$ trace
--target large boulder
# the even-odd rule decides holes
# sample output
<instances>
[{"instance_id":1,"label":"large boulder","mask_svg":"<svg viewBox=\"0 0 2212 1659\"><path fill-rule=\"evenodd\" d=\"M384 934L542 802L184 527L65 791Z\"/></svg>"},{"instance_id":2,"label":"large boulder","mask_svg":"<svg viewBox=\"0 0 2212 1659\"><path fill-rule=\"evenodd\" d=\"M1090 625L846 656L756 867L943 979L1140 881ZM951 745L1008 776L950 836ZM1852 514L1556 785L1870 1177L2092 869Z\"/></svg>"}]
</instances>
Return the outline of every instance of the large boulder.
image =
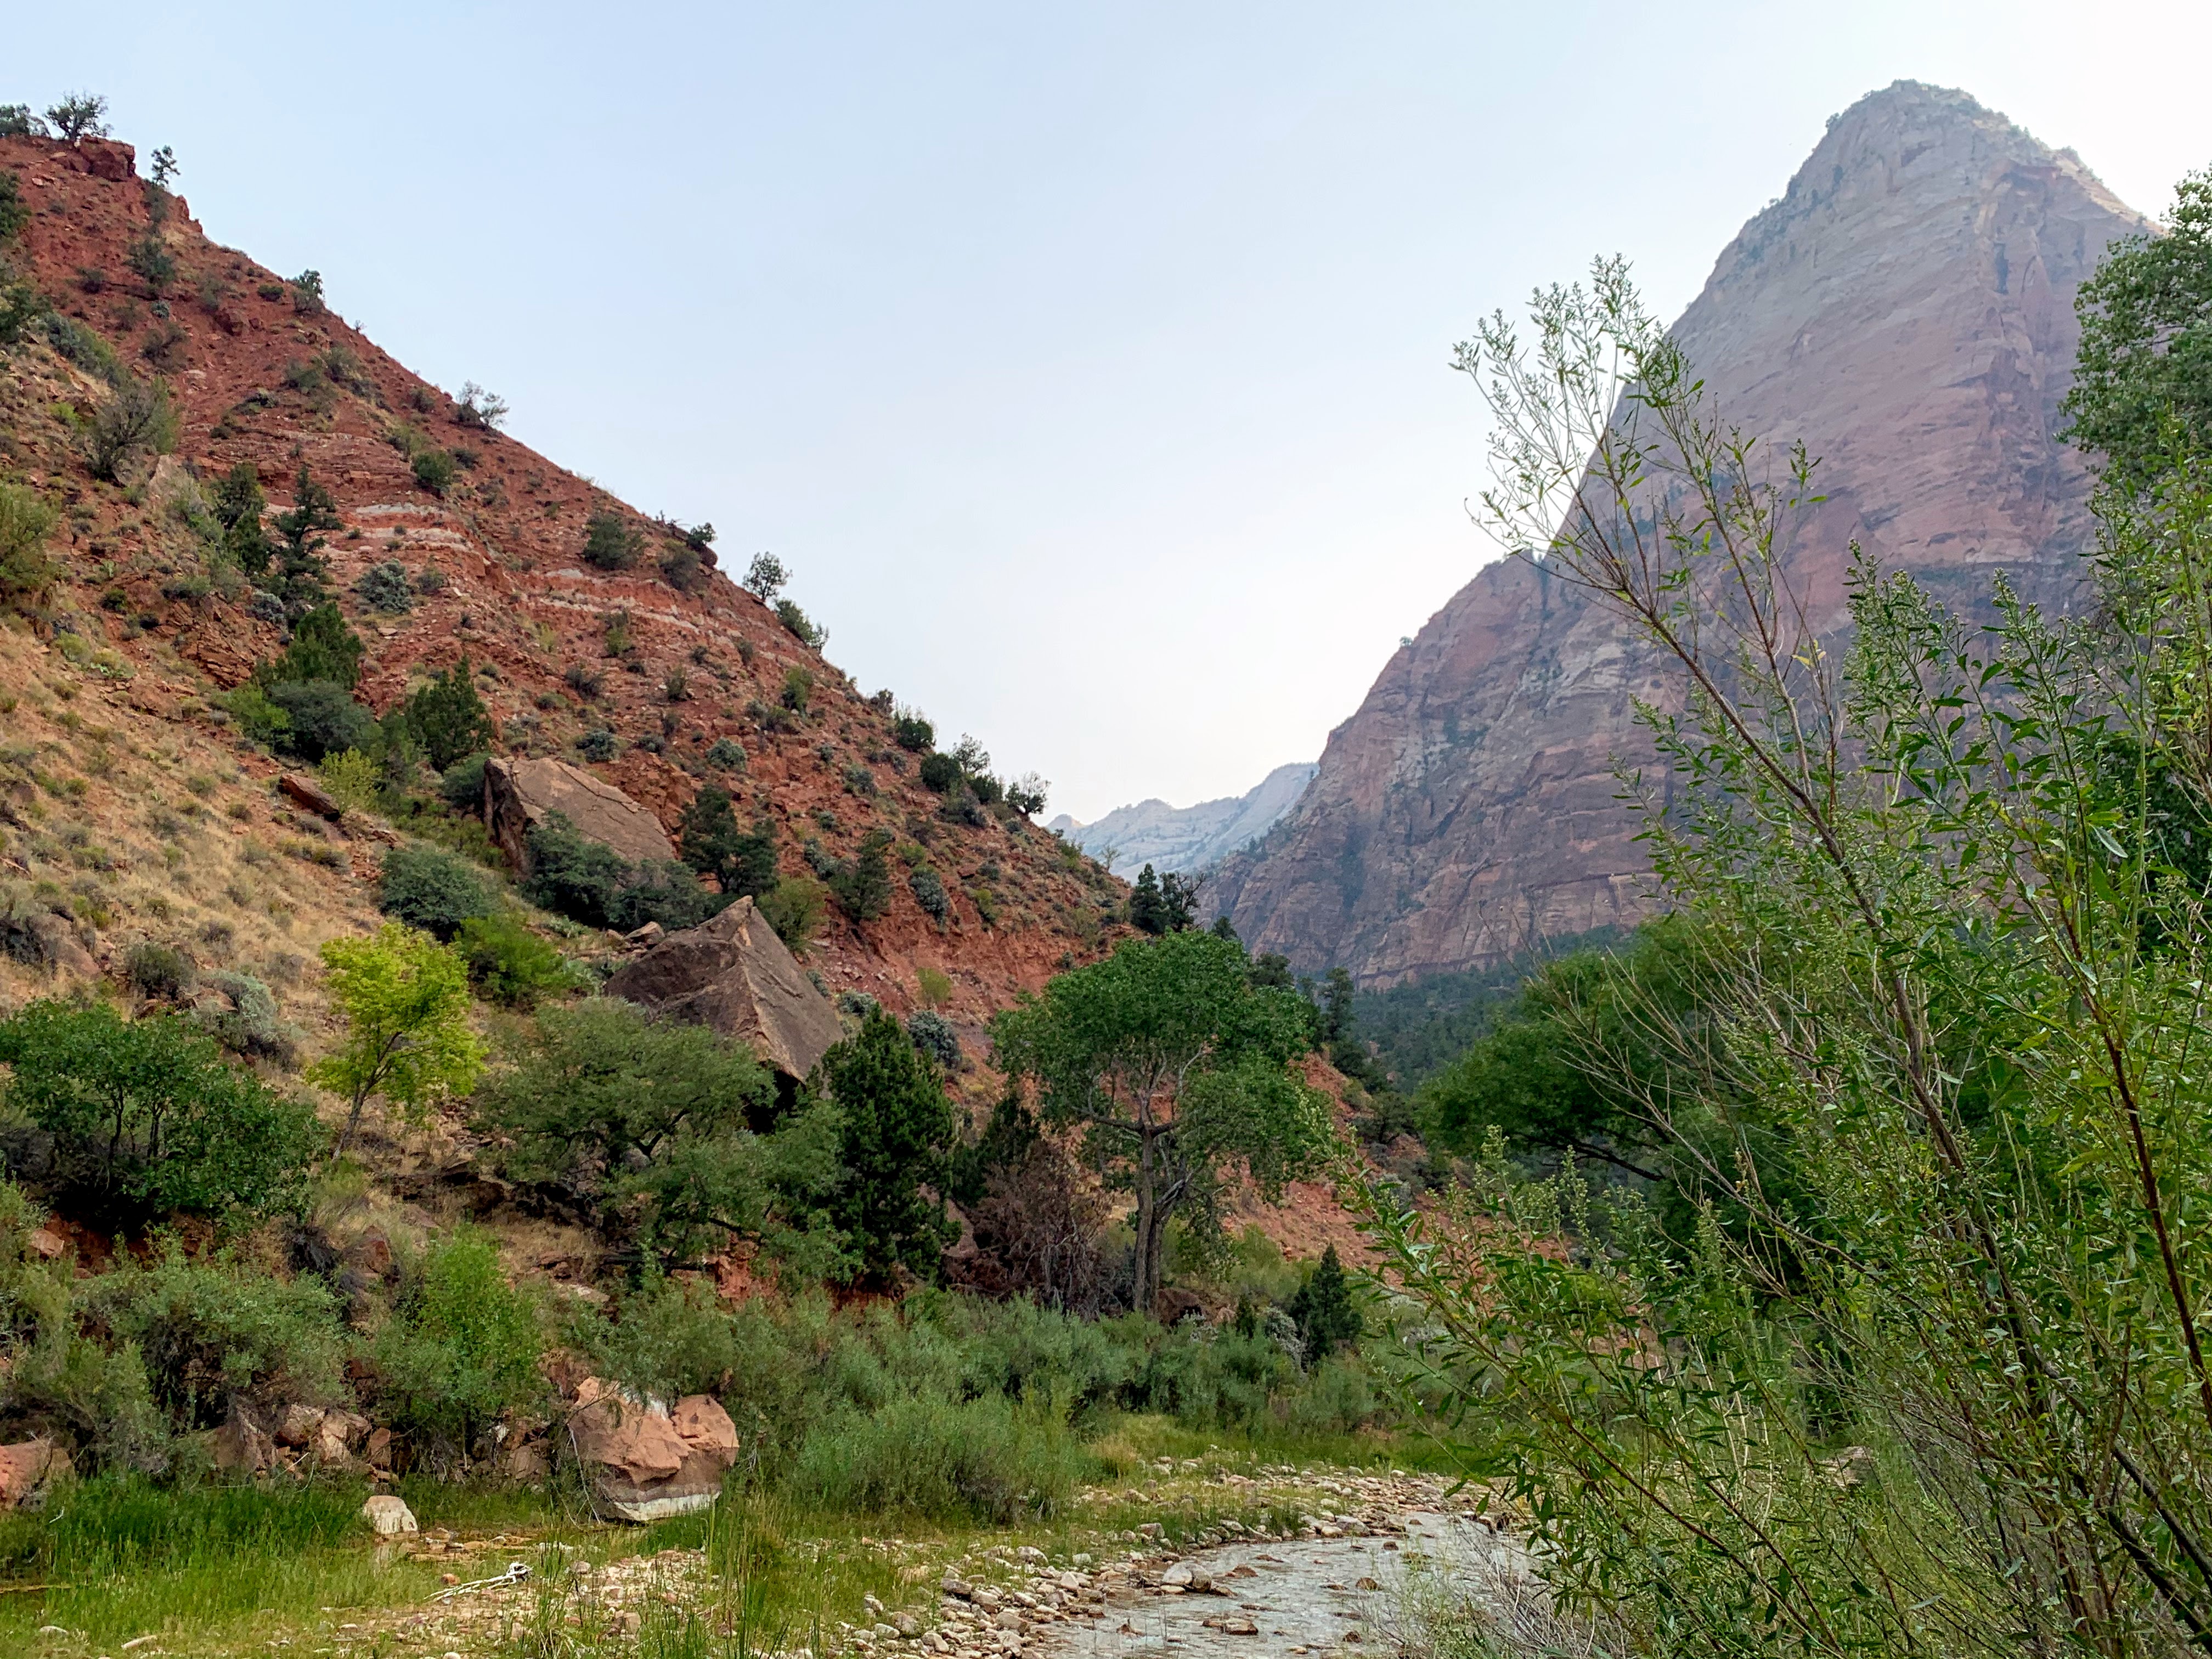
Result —
<instances>
[{"instance_id":1,"label":"large boulder","mask_svg":"<svg viewBox=\"0 0 2212 1659\"><path fill-rule=\"evenodd\" d=\"M659 1401L642 1398L596 1378L586 1378L581 1384L568 1424L579 1461L602 1513L641 1525L708 1507L719 1494L723 1476L736 1462L738 1441L733 1424L719 1403L705 1395L684 1397L672 1413Z\"/></svg>"},{"instance_id":2,"label":"large boulder","mask_svg":"<svg viewBox=\"0 0 2212 1659\"><path fill-rule=\"evenodd\" d=\"M654 814L620 789L582 769L551 758L493 759L487 762L484 771L484 813L490 833L518 871L526 873L530 868L528 839L531 830L555 814L563 815L585 838L605 844L626 861L673 860L677 852Z\"/></svg>"},{"instance_id":3,"label":"large boulder","mask_svg":"<svg viewBox=\"0 0 2212 1659\"><path fill-rule=\"evenodd\" d=\"M26 1442L0 1447L0 1510L40 1508L52 1484L71 1472L72 1463L68 1452L48 1439L35 1438Z\"/></svg>"},{"instance_id":4,"label":"large boulder","mask_svg":"<svg viewBox=\"0 0 2212 1659\"><path fill-rule=\"evenodd\" d=\"M666 1018L701 1024L750 1044L763 1063L790 1079L803 1079L843 1033L834 1005L812 982L750 898L741 898L702 925L670 935L609 978L603 988L606 995L629 1000Z\"/></svg>"}]
</instances>

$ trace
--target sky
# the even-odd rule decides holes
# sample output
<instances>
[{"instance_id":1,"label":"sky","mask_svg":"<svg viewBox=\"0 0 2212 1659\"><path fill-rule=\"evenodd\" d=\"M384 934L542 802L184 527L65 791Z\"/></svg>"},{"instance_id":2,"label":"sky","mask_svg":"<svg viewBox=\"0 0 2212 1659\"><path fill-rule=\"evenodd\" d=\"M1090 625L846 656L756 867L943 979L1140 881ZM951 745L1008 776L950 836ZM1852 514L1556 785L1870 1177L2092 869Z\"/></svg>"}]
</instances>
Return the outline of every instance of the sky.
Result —
<instances>
[{"instance_id":1,"label":"sky","mask_svg":"<svg viewBox=\"0 0 2212 1659\"><path fill-rule=\"evenodd\" d=\"M2181 173L2212 163L2212 5L2134 0L1861 0L1839 7L1557 0L1543 4L838 3L210 4L106 0L96 17L48 6L9 21L0 103L101 92L118 137L177 153L180 188L210 235L282 270L320 270L333 306L392 354L449 391L475 380L510 402L512 434L645 510L714 524L726 569L773 550L845 670L984 743L1000 770L1052 780L1050 811L1087 821L1124 802L1240 794L1282 762L1316 758L1394 650L1492 554L1462 509L1483 482L1480 403L1447 360L1479 318L1608 253L1627 254L1662 314L1686 305L1741 222L1779 193L1833 112L1899 77L1961 87L2055 146L2071 145L2131 205L2160 213Z\"/></svg>"}]
</instances>

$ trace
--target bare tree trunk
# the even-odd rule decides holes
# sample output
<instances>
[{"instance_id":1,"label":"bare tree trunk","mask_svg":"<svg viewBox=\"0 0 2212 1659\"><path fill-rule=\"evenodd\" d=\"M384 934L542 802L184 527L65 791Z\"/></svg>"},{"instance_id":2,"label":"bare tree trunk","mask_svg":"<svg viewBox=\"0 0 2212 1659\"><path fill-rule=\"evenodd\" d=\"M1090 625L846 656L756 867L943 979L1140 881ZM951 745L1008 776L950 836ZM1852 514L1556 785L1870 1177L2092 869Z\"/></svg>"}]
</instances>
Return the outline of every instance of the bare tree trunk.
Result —
<instances>
[{"instance_id":1,"label":"bare tree trunk","mask_svg":"<svg viewBox=\"0 0 2212 1659\"><path fill-rule=\"evenodd\" d=\"M1151 1134L1141 1134L1135 1176L1136 1279L1134 1294L1135 1311L1150 1315L1159 1286L1158 1249L1159 1218L1158 1209L1154 1139Z\"/></svg>"}]
</instances>

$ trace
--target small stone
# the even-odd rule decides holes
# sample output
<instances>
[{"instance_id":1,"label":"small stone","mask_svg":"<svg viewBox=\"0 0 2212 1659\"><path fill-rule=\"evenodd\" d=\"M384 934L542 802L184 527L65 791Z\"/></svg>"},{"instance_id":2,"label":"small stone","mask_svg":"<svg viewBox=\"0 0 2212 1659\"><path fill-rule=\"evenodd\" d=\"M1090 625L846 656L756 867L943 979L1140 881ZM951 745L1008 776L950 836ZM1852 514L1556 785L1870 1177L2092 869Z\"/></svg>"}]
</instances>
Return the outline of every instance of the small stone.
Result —
<instances>
[{"instance_id":1,"label":"small stone","mask_svg":"<svg viewBox=\"0 0 2212 1659\"><path fill-rule=\"evenodd\" d=\"M1016 1608L1007 1607L999 1613L994 1622L998 1629L1006 1632L1018 1632L1021 1625L1021 1615Z\"/></svg>"},{"instance_id":2,"label":"small stone","mask_svg":"<svg viewBox=\"0 0 2212 1659\"><path fill-rule=\"evenodd\" d=\"M1221 1620L1216 1627L1224 1634L1242 1636L1254 1636L1259 1633L1255 1624L1250 1620L1239 1617Z\"/></svg>"},{"instance_id":3,"label":"small stone","mask_svg":"<svg viewBox=\"0 0 2212 1659\"><path fill-rule=\"evenodd\" d=\"M889 1621L897 1635L905 1638L912 1638L917 1634L920 1627L919 1621L913 1613L902 1611L891 1615Z\"/></svg>"},{"instance_id":4,"label":"small stone","mask_svg":"<svg viewBox=\"0 0 2212 1659\"><path fill-rule=\"evenodd\" d=\"M1355 1582L1355 1589L1364 1591L1371 1591L1380 1589L1379 1582L1371 1577L1363 1576Z\"/></svg>"},{"instance_id":5,"label":"small stone","mask_svg":"<svg viewBox=\"0 0 2212 1659\"><path fill-rule=\"evenodd\" d=\"M940 1589L945 1595L968 1600L973 1594L973 1588L966 1582L948 1572L940 1582Z\"/></svg>"},{"instance_id":6,"label":"small stone","mask_svg":"<svg viewBox=\"0 0 2212 1659\"><path fill-rule=\"evenodd\" d=\"M386 1536L418 1533L420 1529L416 1517L403 1500L396 1495L380 1494L370 1497L364 1504L361 1513L378 1534Z\"/></svg>"}]
</instances>

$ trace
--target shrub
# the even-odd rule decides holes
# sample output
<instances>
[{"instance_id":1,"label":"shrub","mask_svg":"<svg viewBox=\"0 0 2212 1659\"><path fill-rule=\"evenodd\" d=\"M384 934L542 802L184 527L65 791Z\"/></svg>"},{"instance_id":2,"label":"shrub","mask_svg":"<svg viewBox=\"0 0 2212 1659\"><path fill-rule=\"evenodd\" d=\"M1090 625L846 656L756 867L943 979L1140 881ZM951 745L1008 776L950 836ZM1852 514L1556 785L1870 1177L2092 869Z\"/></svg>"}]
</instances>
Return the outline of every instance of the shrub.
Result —
<instances>
[{"instance_id":1,"label":"shrub","mask_svg":"<svg viewBox=\"0 0 2212 1659\"><path fill-rule=\"evenodd\" d=\"M574 979L564 958L550 944L512 918L505 916L471 916L460 925L458 945L479 995L506 1006L524 1009L533 1007L541 998L558 994L574 987Z\"/></svg>"},{"instance_id":2,"label":"shrub","mask_svg":"<svg viewBox=\"0 0 2212 1659\"><path fill-rule=\"evenodd\" d=\"M18 486L0 483L0 608L18 610L43 605L61 573L61 565L45 550L56 518L53 511L37 493Z\"/></svg>"},{"instance_id":3,"label":"shrub","mask_svg":"<svg viewBox=\"0 0 2212 1659\"><path fill-rule=\"evenodd\" d=\"M775 612L781 624L795 637L818 652L826 645L828 634L812 623L796 603L788 599L779 599L775 605Z\"/></svg>"},{"instance_id":4,"label":"shrub","mask_svg":"<svg viewBox=\"0 0 2212 1659\"><path fill-rule=\"evenodd\" d=\"M1048 783L1036 773L1031 772L1006 787L1005 798L1008 805L1025 817L1032 818L1043 811L1047 804Z\"/></svg>"},{"instance_id":5,"label":"shrub","mask_svg":"<svg viewBox=\"0 0 2212 1659\"><path fill-rule=\"evenodd\" d=\"M1304 1353L1310 1363L1317 1363L1338 1349L1356 1342L1364 1331L1364 1322L1334 1245L1330 1243L1307 1282L1294 1295L1286 1310L1297 1326Z\"/></svg>"},{"instance_id":6,"label":"shrub","mask_svg":"<svg viewBox=\"0 0 2212 1659\"><path fill-rule=\"evenodd\" d=\"M934 871L925 866L915 868L909 872L908 885L917 902L925 913L941 923L947 918L951 909L949 896L941 879Z\"/></svg>"},{"instance_id":7,"label":"shrub","mask_svg":"<svg viewBox=\"0 0 2212 1659\"><path fill-rule=\"evenodd\" d=\"M324 283L321 273L310 268L290 281L288 286L295 313L303 315L321 315L326 307Z\"/></svg>"},{"instance_id":8,"label":"shrub","mask_svg":"<svg viewBox=\"0 0 2212 1659\"><path fill-rule=\"evenodd\" d=\"M442 771L488 748L496 737L490 714L477 690L470 659L465 652L453 667L436 674L409 696L404 708L407 730L421 745L431 766Z\"/></svg>"},{"instance_id":9,"label":"shrub","mask_svg":"<svg viewBox=\"0 0 2212 1659\"><path fill-rule=\"evenodd\" d=\"M717 739L705 750L704 757L707 763L721 769L744 772L746 763L744 750L734 739L725 737Z\"/></svg>"},{"instance_id":10,"label":"shrub","mask_svg":"<svg viewBox=\"0 0 2212 1659\"><path fill-rule=\"evenodd\" d=\"M773 555L763 551L755 555L748 568L743 586L759 598L764 604L774 605L780 592L789 579L786 567Z\"/></svg>"},{"instance_id":11,"label":"shrub","mask_svg":"<svg viewBox=\"0 0 2212 1659\"><path fill-rule=\"evenodd\" d=\"M52 1158L56 1182L94 1212L112 1218L141 1219L179 1211L216 1215L232 1209L266 1212L298 1200L307 1164L324 1139L311 1105L280 1096L251 1074L224 1063L215 1044L173 1012L127 1022L107 1004L68 1005L50 1001L33 1004L0 1027L0 1060L14 1068L9 1098L52 1138Z\"/></svg>"},{"instance_id":12,"label":"shrub","mask_svg":"<svg viewBox=\"0 0 2212 1659\"><path fill-rule=\"evenodd\" d=\"M314 764L329 755L371 746L379 736L376 721L368 710L355 701L344 685L326 679L273 684L262 694L266 704L284 717L269 738L279 750ZM233 710L246 723L264 716L240 713L238 693L233 693Z\"/></svg>"},{"instance_id":13,"label":"shrub","mask_svg":"<svg viewBox=\"0 0 2212 1659\"><path fill-rule=\"evenodd\" d=\"M948 1221L941 1202L924 1195L924 1187L942 1189L946 1156L954 1139L954 1121L934 1059L915 1044L896 1020L878 1010L866 1018L858 1033L831 1047L820 1063L819 1077L841 1119L842 1172L833 1211L862 1272L883 1283L902 1267L926 1279L934 1277L940 1251L958 1232Z\"/></svg>"},{"instance_id":14,"label":"shrub","mask_svg":"<svg viewBox=\"0 0 2212 1659\"><path fill-rule=\"evenodd\" d=\"M144 282L152 295L158 299L176 276L176 262L155 231L149 230L130 244L126 251L126 264Z\"/></svg>"},{"instance_id":15,"label":"shrub","mask_svg":"<svg viewBox=\"0 0 2212 1659\"><path fill-rule=\"evenodd\" d=\"M393 1425L414 1437L434 1462L448 1466L469 1456L489 1429L503 1417L537 1403L545 1390L537 1364L544 1345L543 1321L532 1298L508 1283L492 1242L471 1231L461 1230L433 1244L404 1277L394 1315L378 1334L373 1350L379 1375L379 1403Z\"/></svg>"},{"instance_id":16,"label":"shrub","mask_svg":"<svg viewBox=\"0 0 2212 1659\"><path fill-rule=\"evenodd\" d=\"M188 994L197 982L197 968L190 957L176 947L147 940L133 946L126 957L126 976L132 988L143 996L175 1001Z\"/></svg>"},{"instance_id":17,"label":"shrub","mask_svg":"<svg viewBox=\"0 0 2212 1659\"><path fill-rule=\"evenodd\" d=\"M556 813L532 830L529 836L532 871L522 889L533 902L586 925L626 933L653 921L672 931L695 926L717 912L726 901L704 890L691 872L680 865L653 862L633 866L602 843L583 837L564 817Z\"/></svg>"},{"instance_id":18,"label":"shrub","mask_svg":"<svg viewBox=\"0 0 2212 1659\"><path fill-rule=\"evenodd\" d=\"M166 386L158 380L145 380L125 374L109 397L94 411L86 431L87 458L95 477L119 483L124 469L142 453L166 454L174 448L181 426Z\"/></svg>"},{"instance_id":19,"label":"shrub","mask_svg":"<svg viewBox=\"0 0 2212 1659\"><path fill-rule=\"evenodd\" d=\"M957 1072L963 1065L962 1051L957 1036L950 1022L933 1012L923 1010L910 1015L906 1022L907 1035L917 1049L930 1055L947 1073Z\"/></svg>"},{"instance_id":20,"label":"shrub","mask_svg":"<svg viewBox=\"0 0 2212 1659\"><path fill-rule=\"evenodd\" d=\"M484 873L464 859L434 847L418 845L390 848L382 858L378 896L379 908L388 917L446 941L453 939L469 921L496 915L500 900Z\"/></svg>"},{"instance_id":21,"label":"shrub","mask_svg":"<svg viewBox=\"0 0 2212 1659\"><path fill-rule=\"evenodd\" d=\"M439 790L441 799L457 812L482 813L485 769L489 756L479 751L446 768L440 775Z\"/></svg>"},{"instance_id":22,"label":"shrub","mask_svg":"<svg viewBox=\"0 0 2212 1659\"><path fill-rule=\"evenodd\" d=\"M896 1400L873 1412L842 1411L806 1436L791 1477L795 1490L814 1502L844 1510L1004 1525L1024 1517L1056 1515L1097 1465L1064 1422L1045 1405L1020 1405L999 1395L959 1401L928 1395Z\"/></svg>"},{"instance_id":23,"label":"shrub","mask_svg":"<svg viewBox=\"0 0 2212 1659\"><path fill-rule=\"evenodd\" d=\"M202 975L201 985L222 1000L200 1000L190 1013L194 1024L232 1052L252 1057L271 1059L288 1066L295 1063L301 1035L297 1029L283 1022L273 994L262 980L238 971L216 970Z\"/></svg>"},{"instance_id":24,"label":"shrub","mask_svg":"<svg viewBox=\"0 0 2212 1659\"><path fill-rule=\"evenodd\" d=\"M814 677L805 668L794 665L787 671L780 696L781 704L784 708L797 714L804 714L807 709L814 684Z\"/></svg>"},{"instance_id":25,"label":"shrub","mask_svg":"<svg viewBox=\"0 0 2212 1659\"><path fill-rule=\"evenodd\" d=\"M337 605L327 601L307 611L295 624L284 653L271 662L257 666L255 679L264 686L286 682L330 681L350 691L357 685L361 661L365 653L364 642L346 623Z\"/></svg>"},{"instance_id":26,"label":"shrub","mask_svg":"<svg viewBox=\"0 0 2212 1659\"><path fill-rule=\"evenodd\" d=\"M917 994L926 1007L933 1009L949 1000L953 992L952 981L940 969L925 965L917 969Z\"/></svg>"},{"instance_id":27,"label":"shrub","mask_svg":"<svg viewBox=\"0 0 2212 1659\"><path fill-rule=\"evenodd\" d=\"M497 429L507 416L510 409L505 400L471 381L464 383L453 415L455 422L462 427L487 431Z\"/></svg>"},{"instance_id":28,"label":"shrub","mask_svg":"<svg viewBox=\"0 0 2212 1659\"><path fill-rule=\"evenodd\" d=\"M901 748L915 754L927 754L933 748L934 726L917 711L907 710L899 712L894 725L894 738Z\"/></svg>"},{"instance_id":29,"label":"shrub","mask_svg":"<svg viewBox=\"0 0 2212 1659\"><path fill-rule=\"evenodd\" d=\"M958 763L951 756L939 752L924 754L920 763L919 777L925 786L938 793L943 794L959 787L963 780Z\"/></svg>"},{"instance_id":30,"label":"shrub","mask_svg":"<svg viewBox=\"0 0 2212 1659\"><path fill-rule=\"evenodd\" d=\"M307 1079L347 1098L348 1116L337 1151L344 1155L370 1097L380 1095L408 1113L421 1113L446 1094L465 1094L472 1087L481 1066L483 1048L471 1025L466 968L457 951L406 926L387 922L373 939L333 939L320 948L331 1001L346 1021L344 1039L307 1069Z\"/></svg>"},{"instance_id":31,"label":"shrub","mask_svg":"<svg viewBox=\"0 0 2212 1659\"><path fill-rule=\"evenodd\" d=\"M627 570L635 565L644 550L645 534L620 514L609 509L600 509L588 518L582 556L592 568L606 571Z\"/></svg>"},{"instance_id":32,"label":"shrub","mask_svg":"<svg viewBox=\"0 0 2212 1659\"><path fill-rule=\"evenodd\" d=\"M663 580L678 591L686 593L696 593L705 586L709 568L699 553L686 543L678 542L665 546L659 559L659 568Z\"/></svg>"},{"instance_id":33,"label":"shrub","mask_svg":"<svg viewBox=\"0 0 2212 1659\"><path fill-rule=\"evenodd\" d=\"M110 130L104 118L109 104L104 95L76 92L69 94L46 112L46 118L58 138L72 146L86 137L105 137Z\"/></svg>"},{"instance_id":34,"label":"shrub","mask_svg":"<svg viewBox=\"0 0 2212 1659\"><path fill-rule=\"evenodd\" d=\"M750 832L739 830L728 791L712 785L701 790L678 820L678 836L684 863L701 875L714 877L722 893L732 897L761 896L774 888L778 878L774 821L766 817L757 820Z\"/></svg>"},{"instance_id":35,"label":"shrub","mask_svg":"<svg viewBox=\"0 0 2212 1659\"><path fill-rule=\"evenodd\" d=\"M416 449L410 458L410 471L416 485L441 498L451 486L457 474L458 463L452 453L435 447Z\"/></svg>"},{"instance_id":36,"label":"shrub","mask_svg":"<svg viewBox=\"0 0 2212 1659\"><path fill-rule=\"evenodd\" d=\"M672 1401L690 1394L720 1392L742 1358L732 1321L708 1284L699 1279L669 1279L650 1270L635 1291L617 1297L605 1317L592 1313L572 1322L568 1340L588 1355L596 1373L639 1394Z\"/></svg>"},{"instance_id":37,"label":"shrub","mask_svg":"<svg viewBox=\"0 0 2212 1659\"><path fill-rule=\"evenodd\" d=\"M828 887L840 907L854 923L864 923L878 919L888 910L892 890L886 856L891 839L888 832L878 829L868 831L852 860L839 863L828 877Z\"/></svg>"},{"instance_id":38,"label":"shrub","mask_svg":"<svg viewBox=\"0 0 2212 1659\"><path fill-rule=\"evenodd\" d=\"M396 561L388 561L372 568L355 583L355 592L372 611L402 615L412 610L415 592L405 568Z\"/></svg>"},{"instance_id":39,"label":"shrub","mask_svg":"<svg viewBox=\"0 0 2212 1659\"><path fill-rule=\"evenodd\" d=\"M799 954L819 930L826 908L826 895L817 884L803 877L785 877L757 901L761 913L787 946Z\"/></svg>"}]
</instances>

